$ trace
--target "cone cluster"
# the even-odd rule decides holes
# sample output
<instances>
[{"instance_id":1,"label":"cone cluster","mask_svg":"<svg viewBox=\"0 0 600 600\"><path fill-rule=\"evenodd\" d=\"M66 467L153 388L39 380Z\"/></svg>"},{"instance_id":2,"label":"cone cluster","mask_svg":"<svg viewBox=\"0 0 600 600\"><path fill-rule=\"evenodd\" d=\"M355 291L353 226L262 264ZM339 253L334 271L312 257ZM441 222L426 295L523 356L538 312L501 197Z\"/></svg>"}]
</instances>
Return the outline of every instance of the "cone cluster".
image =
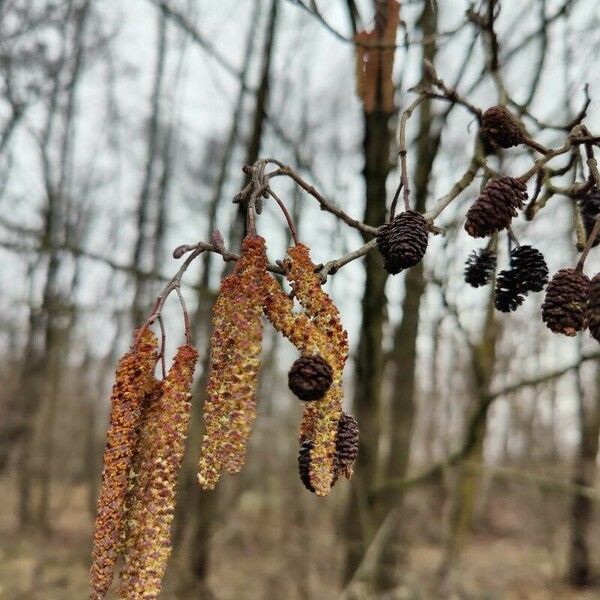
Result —
<instances>
[{"instance_id":1,"label":"cone cluster","mask_svg":"<svg viewBox=\"0 0 600 600\"><path fill-rule=\"evenodd\" d=\"M343 412L337 424L334 461L334 470L331 485L335 484L341 475L349 479L352 475L355 461L358 455L359 447L359 428L355 417ZM312 439L306 439L301 442L298 458L298 465L300 478L305 487L311 492L316 492L311 480L313 443Z\"/></svg>"},{"instance_id":2,"label":"cone cluster","mask_svg":"<svg viewBox=\"0 0 600 600\"><path fill-rule=\"evenodd\" d=\"M384 260L384 267L387 272L392 275L396 274L419 263L423 258L427 249L429 230L425 218L419 213L415 211L406 211L396 216L393 220L379 227L376 237L378 249Z\"/></svg>"},{"instance_id":3,"label":"cone cluster","mask_svg":"<svg viewBox=\"0 0 600 600\"><path fill-rule=\"evenodd\" d=\"M497 278L495 292L495 305L496 309L502 312L508 312L515 311L524 301L525 295L520 286L518 276L511 268L500 272Z\"/></svg>"},{"instance_id":4,"label":"cone cluster","mask_svg":"<svg viewBox=\"0 0 600 600\"><path fill-rule=\"evenodd\" d=\"M558 271L551 280L547 288L545 300L542 306L542 319L549 329L555 333L561 333L568 336L574 336L578 332L585 329L587 317L587 305L590 288L590 281L586 275L574 268L565 268Z\"/></svg>"},{"instance_id":5,"label":"cone cluster","mask_svg":"<svg viewBox=\"0 0 600 600\"><path fill-rule=\"evenodd\" d=\"M517 215L517 211L521 209L527 199L527 189L525 183L518 178L502 177L490 181L469 209L466 216L465 229L471 237L486 237L510 226L512 219Z\"/></svg>"},{"instance_id":6,"label":"cone cluster","mask_svg":"<svg viewBox=\"0 0 600 600\"><path fill-rule=\"evenodd\" d=\"M338 428L336 442L336 474L344 474L345 478L350 478L352 474L354 463L358 455L359 447L359 429L358 424L355 418L347 413L343 413L338 423Z\"/></svg>"},{"instance_id":7,"label":"cone cluster","mask_svg":"<svg viewBox=\"0 0 600 600\"><path fill-rule=\"evenodd\" d=\"M583 196L579 198L578 202L581 216L587 237L589 237L595 224L596 220L600 215L600 191L595 187ZM598 236L592 245L594 247L600 245L600 236Z\"/></svg>"},{"instance_id":8,"label":"cone cluster","mask_svg":"<svg viewBox=\"0 0 600 600\"><path fill-rule=\"evenodd\" d=\"M596 274L591 280L589 288L589 294L587 308L588 322L588 326L591 334L596 340L600 342L600 274Z\"/></svg>"},{"instance_id":9,"label":"cone cluster","mask_svg":"<svg viewBox=\"0 0 600 600\"><path fill-rule=\"evenodd\" d=\"M498 146L505 149L519 145L524 142L524 136L517 121L510 111L505 106L494 106L487 109L482 116L481 133L484 141L491 146Z\"/></svg>"},{"instance_id":10,"label":"cone cluster","mask_svg":"<svg viewBox=\"0 0 600 600\"><path fill-rule=\"evenodd\" d=\"M502 312L508 312L516 310L523 302L526 295L530 292L538 292L542 290L548 281L548 268L542 253L538 250L528 245L521 245L512 250L510 257L510 269L501 271L497 278L495 294L495 307Z\"/></svg>"},{"instance_id":11,"label":"cone cluster","mask_svg":"<svg viewBox=\"0 0 600 600\"><path fill-rule=\"evenodd\" d=\"M300 444L298 459L298 466L300 478L305 487L312 493L316 492L310 480L310 456L313 446L313 442L310 440L306 440Z\"/></svg>"},{"instance_id":12,"label":"cone cluster","mask_svg":"<svg viewBox=\"0 0 600 600\"><path fill-rule=\"evenodd\" d=\"M471 286L477 288L485 285L489 283L496 269L497 261L497 257L494 251L485 248L481 248L472 251L465 263L464 276L465 282Z\"/></svg>"},{"instance_id":13,"label":"cone cluster","mask_svg":"<svg viewBox=\"0 0 600 600\"><path fill-rule=\"evenodd\" d=\"M147 395L151 394L155 385L154 370L157 358L158 340L151 330L146 329L139 336L135 334L136 343L134 349L124 355L119 361L111 396L110 420L103 462L102 484L99 497L94 531L90 589L90 600L99 600L104 598L111 584L118 555L123 551L120 545L124 536L125 511L130 472L135 459L138 443L141 418Z\"/></svg>"},{"instance_id":14,"label":"cone cluster","mask_svg":"<svg viewBox=\"0 0 600 600\"><path fill-rule=\"evenodd\" d=\"M329 389L333 381L333 371L330 365L319 355L313 355L311 356L302 356L294 362L288 374L288 384L290 389L300 400L307 401L312 401L321 399Z\"/></svg>"}]
</instances>

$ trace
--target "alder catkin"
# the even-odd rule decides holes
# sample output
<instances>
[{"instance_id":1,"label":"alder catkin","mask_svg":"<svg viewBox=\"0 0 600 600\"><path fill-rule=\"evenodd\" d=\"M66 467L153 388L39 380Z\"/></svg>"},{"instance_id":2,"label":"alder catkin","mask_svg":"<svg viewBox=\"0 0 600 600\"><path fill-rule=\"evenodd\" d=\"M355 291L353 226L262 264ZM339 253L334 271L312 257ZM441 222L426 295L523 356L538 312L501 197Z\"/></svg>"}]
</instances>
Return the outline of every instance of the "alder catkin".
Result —
<instances>
[{"instance_id":1,"label":"alder catkin","mask_svg":"<svg viewBox=\"0 0 600 600\"><path fill-rule=\"evenodd\" d=\"M126 495L129 487L129 477L138 441L140 422L144 400L155 384L154 371L157 359L158 340L150 329L144 329L141 334L135 333L136 342L134 349L124 355L119 362L111 395L110 419L104 456L104 465L93 538L92 560L90 588L90 600L99 600L104 598L112 582L115 564L122 545Z\"/></svg>"},{"instance_id":2,"label":"alder catkin","mask_svg":"<svg viewBox=\"0 0 600 600\"><path fill-rule=\"evenodd\" d=\"M186 344L178 349L171 367L162 384L162 393L148 412L146 420L143 425L140 441L139 479L131 512L129 516L129 529L134 537L127 545L121 577L120 597L129 600L156 600L159 596L168 560L171 552L170 530L174 514L176 485L184 453L191 410L191 386L198 353L193 346Z\"/></svg>"},{"instance_id":3,"label":"alder catkin","mask_svg":"<svg viewBox=\"0 0 600 600\"><path fill-rule=\"evenodd\" d=\"M317 495L328 495L335 477L335 447L338 421L342 413L343 390L342 385L342 373L348 354L347 332L342 327L338 311L330 297L323 290L308 248L301 244L288 249L289 259L283 262L287 277L297 298L314 325L324 334L319 353L333 369L333 382L322 399L306 403L303 413L300 429L300 441L310 440L313 444L310 454L310 482Z\"/></svg>"},{"instance_id":4,"label":"alder catkin","mask_svg":"<svg viewBox=\"0 0 600 600\"><path fill-rule=\"evenodd\" d=\"M207 399L204 405L204 418L206 430L203 440L198 470L198 479L203 488L212 489L219 480L221 468L233 474L239 472L244 464L246 448L256 413L256 392L262 342L262 314L265 294L264 277L266 270L266 255L265 240L258 236L247 236L243 241L241 255L232 273L222 281L219 295L213 310L213 332L211 338L211 364L207 388Z\"/></svg>"}]
</instances>

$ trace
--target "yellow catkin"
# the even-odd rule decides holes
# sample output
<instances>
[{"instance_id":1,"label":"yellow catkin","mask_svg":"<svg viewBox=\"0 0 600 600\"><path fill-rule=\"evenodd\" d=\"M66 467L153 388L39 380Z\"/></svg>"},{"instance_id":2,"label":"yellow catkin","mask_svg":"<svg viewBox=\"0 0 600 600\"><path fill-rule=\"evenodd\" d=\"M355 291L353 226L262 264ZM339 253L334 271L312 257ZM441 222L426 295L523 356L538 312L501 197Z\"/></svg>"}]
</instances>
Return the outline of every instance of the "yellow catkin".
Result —
<instances>
[{"instance_id":1,"label":"yellow catkin","mask_svg":"<svg viewBox=\"0 0 600 600\"><path fill-rule=\"evenodd\" d=\"M163 391L163 380L155 380L154 385L144 400L140 422L138 441L129 476L129 484L126 496L124 522L122 534L121 553L126 556L132 551L139 537L141 529L144 525L143 519L144 501L144 492L152 474L145 470L148 458L147 454L152 447L152 441L159 419L158 415L162 407L160 402ZM121 570L121 580L123 580L126 569ZM127 561L127 566L131 566L131 561ZM127 570L127 576L131 573Z\"/></svg>"},{"instance_id":2,"label":"yellow catkin","mask_svg":"<svg viewBox=\"0 0 600 600\"><path fill-rule=\"evenodd\" d=\"M111 397L110 420L104 457L104 465L93 541L90 593L90 599L97 600L104 598L111 584L115 565L122 541L123 523L126 496L129 483L129 475L137 445L140 421L144 399L153 386L158 342L152 331L146 329L141 335L134 349L123 356L118 365Z\"/></svg>"},{"instance_id":3,"label":"yellow catkin","mask_svg":"<svg viewBox=\"0 0 600 600\"><path fill-rule=\"evenodd\" d=\"M341 325L339 311L329 296L322 288L320 278L315 271L316 265L311 261L309 249L303 243L289 249L288 254L290 259L285 261L286 275L297 298L316 327L325 334L327 341L326 351L335 357L335 362L331 366L341 372L348 357L348 340L347 333Z\"/></svg>"},{"instance_id":4,"label":"yellow catkin","mask_svg":"<svg viewBox=\"0 0 600 600\"><path fill-rule=\"evenodd\" d=\"M171 367L162 384L162 392L150 407L142 427L137 465L139 471L136 491L128 517L128 529L133 537L126 542L119 597L124 600L153 600L158 598L171 549L170 530L174 514L176 484L184 453L191 408L191 386L198 353L194 347L186 344L178 349Z\"/></svg>"},{"instance_id":5,"label":"yellow catkin","mask_svg":"<svg viewBox=\"0 0 600 600\"><path fill-rule=\"evenodd\" d=\"M324 333L318 329L305 313L294 312L294 302L284 291L272 276L265 273L265 295L264 310L265 314L275 329L283 335L303 354L320 354L329 364L333 364L336 359L331 352ZM300 430L300 443L313 438L316 410L316 405L313 401L305 405Z\"/></svg>"},{"instance_id":6,"label":"yellow catkin","mask_svg":"<svg viewBox=\"0 0 600 600\"><path fill-rule=\"evenodd\" d=\"M241 255L232 274L222 280L220 293L213 310L213 333L211 337L211 369L209 374L204 412L205 429L198 469L198 482L206 489L214 488L223 469L231 473L238 473L244 465L247 444L256 415L256 392L262 344L262 309L264 297L264 274L266 270L266 255L265 240L258 236L248 236L243 241Z\"/></svg>"},{"instance_id":7,"label":"yellow catkin","mask_svg":"<svg viewBox=\"0 0 600 600\"><path fill-rule=\"evenodd\" d=\"M319 350L324 359L328 361L333 371L333 382L329 390L321 400L307 403L304 409L300 430L300 442L310 438L314 444L310 453L310 480L316 494L323 496L328 494L331 488L335 469L335 455L337 431L337 425L342 413L342 402L343 398L342 377L343 369L348 356L348 344L347 333L342 327L338 310L331 299L322 288L320 280L315 271L316 267L310 257L309 250L305 245L300 244L288 250L289 259L284 262L287 277L296 296L314 325L323 334L319 339Z\"/></svg>"}]
</instances>

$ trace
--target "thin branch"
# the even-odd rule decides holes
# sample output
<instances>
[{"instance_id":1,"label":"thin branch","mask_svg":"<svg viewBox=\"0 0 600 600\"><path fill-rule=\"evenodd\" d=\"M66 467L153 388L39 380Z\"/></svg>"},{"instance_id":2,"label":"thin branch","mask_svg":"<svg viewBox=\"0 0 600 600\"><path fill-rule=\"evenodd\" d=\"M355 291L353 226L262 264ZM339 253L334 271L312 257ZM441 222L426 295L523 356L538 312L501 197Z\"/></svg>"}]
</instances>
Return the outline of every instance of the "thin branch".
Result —
<instances>
[{"instance_id":1,"label":"thin branch","mask_svg":"<svg viewBox=\"0 0 600 600\"><path fill-rule=\"evenodd\" d=\"M278 176L288 176L309 194L315 198L320 205L321 209L334 215L350 226L368 235L375 235L378 228L370 226L355 219L336 206L328 201L320 194L316 188L307 182L290 167L276 159L269 158L264 161L278 166L277 170L267 174L266 177L269 180Z\"/></svg>"}]
</instances>

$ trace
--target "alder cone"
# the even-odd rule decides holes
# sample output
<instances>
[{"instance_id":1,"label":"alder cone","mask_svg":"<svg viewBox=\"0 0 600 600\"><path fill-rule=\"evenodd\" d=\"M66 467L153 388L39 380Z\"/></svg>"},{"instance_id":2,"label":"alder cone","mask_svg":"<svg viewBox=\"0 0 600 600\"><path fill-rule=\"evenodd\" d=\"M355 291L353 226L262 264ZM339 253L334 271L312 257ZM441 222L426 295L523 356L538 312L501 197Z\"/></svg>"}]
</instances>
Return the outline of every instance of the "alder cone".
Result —
<instances>
[{"instance_id":1,"label":"alder cone","mask_svg":"<svg viewBox=\"0 0 600 600\"><path fill-rule=\"evenodd\" d=\"M307 401L313 401L323 398L326 393L329 389L333 380L333 371L331 366L319 355L312 355L308 356L301 356L294 362L288 373L288 384L290 389L300 400Z\"/></svg>"},{"instance_id":2,"label":"alder cone","mask_svg":"<svg viewBox=\"0 0 600 600\"><path fill-rule=\"evenodd\" d=\"M313 446L312 440L305 440L300 446L298 458L298 466L300 478L305 487L314 494L315 490L310 480L310 456Z\"/></svg>"},{"instance_id":3,"label":"alder cone","mask_svg":"<svg viewBox=\"0 0 600 600\"><path fill-rule=\"evenodd\" d=\"M513 269L501 271L497 278L495 292L495 306L497 310L507 313L515 310L524 302L524 293L517 273Z\"/></svg>"},{"instance_id":4,"label":"alder cone","mask_svg":"<svg viewBox=\"0 0 600 600\"><path fill-rule=\"evenodd\" d=\"M574 336L579 331L583 330L586 325L586 318L588 295L590 287L590 282L587 276L573 268L565 268L558 271L551 280L547 288L545 300L542 306L542 318L549 329L555 333L561 333L568 336Z\"/></svg>"},{"instance_id":5,"label":"alder cone","mask_svg":"<svg viewBox=\"0 0 600 600\"><path fill-rule=\"evenodd\" d=\"M471 286L476 288L486 285L490 280L496 268L497 260L496 254L492 250L481 248L471 252L465 263L464 276L465 282Z\"/></svg>"},{"instance_id":6,"label":"alder cone","mask_svg":"<svg viewBox=\"0 0 600 600\"><path fill-rule=\"evenodd\" d=\"M587 237L591 234L597 218L600 216L600 191L595 187L579 199L578 202L582 219ZM600 245L600 236L597 236L592 245L594 247Z\"/></svg>"},{"instance_id":7,"label":"alder cone","mask_svg":"<svg viewBox=\"0 0 600 600\"><path fill-rule=\"evenodd\" d=\"M527 198L527 189L525 183L518 178L502 177L490 181L469 209L466 216L465 229L471 237L486 237L510 226L512 219L517 215L517 211L522 208Z\"/></svg>"},{"instance_id":8,"label":"alder cone","mask_svg":"<svg viewBox=\"0 0 600 600\"><path fill-rule=\"evenodd\" d=\"M408 210L398 215L390 222L379 227L376 237L378 249L384 260L384 268L390 274L396 274L419 263L423 258L427 248L429 231L427 223L424 217L416 211Z\"/></svg>"},{"instance_id":9,"label":"alder cone","mask_svg":"<svg viewBox=\"0 0 600 600\"><path fill-rule=\"evenodd\" d=\"M589 288L589 294L587 308L587 316L589 329L591 334L596 340L600 342L600 272L592 278Z\"/></svg>"},{"instance_id":10,"label":"alder cone","mask_svg":"<svg viewBox=\"0 0 600 600\"><path fill-rule=\"evenodd\" d=\"M499 146L503 148L508 148L516 146L524 142L524 137L517 120L508 109L503 106L494 106L489 108L483 113L482 118L481 132L485 143L490 141L492 146Z\"/></svg>"},{"instance_id":11,"label":"alder cone","mask_svg":"<svg viewBox=\"0 0 600 600\"><path fill-rule=\"evenodd\" d=\"M549 271L544 257L540 251L528 245L522 245L514 249L511 253L510 260L511 270L515 272L515 276L523 292L540 292L548 282L548 277Z\"/></svg>"},{"instance_id":12,"label":"alder cone","mask_svg":"<svg viewBox=\"0 0 600 600\"><path fill-rule=\"evenodd\" d=\"M358 455L359 447L359 429L358 424L355 418L349 414L343 413L338 423L336 443L336 474L344 474L348 479L352 475L354 463Z\"/></svg>"}]
</instances>

